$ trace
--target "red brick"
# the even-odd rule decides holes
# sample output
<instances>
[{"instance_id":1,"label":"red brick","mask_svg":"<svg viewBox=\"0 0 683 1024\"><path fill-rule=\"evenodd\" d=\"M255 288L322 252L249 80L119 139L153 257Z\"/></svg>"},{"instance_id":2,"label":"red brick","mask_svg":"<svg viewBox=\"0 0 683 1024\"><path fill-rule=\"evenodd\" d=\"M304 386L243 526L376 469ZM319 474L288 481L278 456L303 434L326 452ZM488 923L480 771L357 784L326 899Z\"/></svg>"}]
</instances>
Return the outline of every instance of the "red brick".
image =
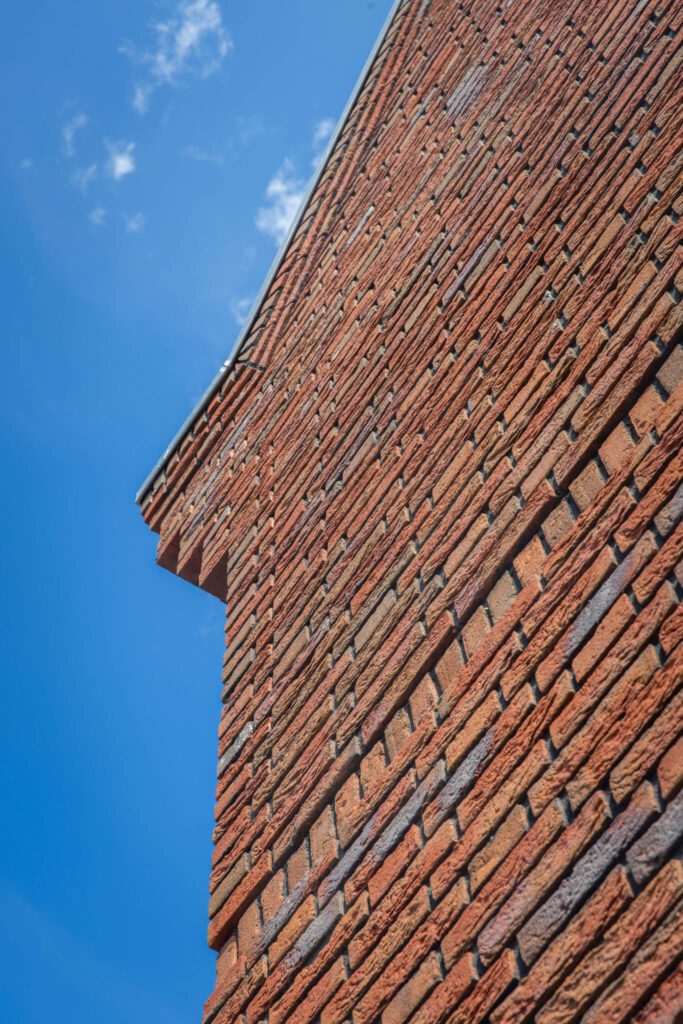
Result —
<instances>
[{"instance_id":1,"label":"red brick","mask_svg":"<svg viewBox=\"0 0 683 1024\"><path fill-rule=\"evenodd\" d=\"M542 567L546 556L541 542L538 537L534 537L514 560L514 565L520 580L523 585L527 583L531 578L540 576L542 572Z\"/></svg>"},{"instance_id":2,"label":"red brick","mask_svg":"<svg viewBox=\"0 0 683 1024\"><path fill-rule=\"evenodd\" d=\"M483 607L479 607L463 628L462 633L463 641L468 658L471 659L479 648L485 641L491 629L489 620Z\"/></svg>"},{"instance_id":3,"label":"red brick","mask_svg":"<svg viewBox=\"0 0 683 1024\"><path fill-rule=\"evenodd\" d=\"M666 751L659 764L657 774L660 787L663 797L668 800L679 790L683 781L683 736Z\"/></svg>"},{"instance_id":4,"label":"red brick","mask_svg":"<svg viewBox=\"0 0 683 1024\"><path fill-rule=\"evenodd\" d=\"M565 536L572 529L574 521L571 512L567 503L563 501L557 506L543 522L543 533L547 542L551 548L555 547Z\"/></svg>"},{"instance_id":5,"label":"red brick","mask_svg":"<svg viewBox=\"0 0 683 1024\"><path fill-rule=\"evenodd\" d=\"M591 505L604 485L605 478L595 461L590 461L585 468L570 485L569 490L578 507L582 511Z\"/></svg>"},{"instance_id":6,"label":"red brick","mask_svg":"<svg viewBox=\"0 0 683 1024\"><path fill-rule=\"evenodd\" d=\"M430 676L426 674L416 687L410 699L410 705L413 722L417 726L424 721L428 721L435 725L436 721L435 713L439 702L435 685Z\"/></svg>"},{"instance_id":7,"label":"red brick","mask_svg":"<svg viewBox=\"0 0 683 1024\"><path fill-rule=\"evenodd\" d=\"M310 848L312 864L316 865L321 863L326 857L337 853L338 845L332 811L329 806L324 808L320 816L311 828L310 839Z\"/></svg>"},{"instance_id":8,"label":"red brick","mask_svg":"<svg viewBox=\"0 0 683 1024\"><path fill-rule=\"evenodd\" d=\"M598 947L589 952L542 1009L535 1015L539 1024L560 1024L573 1019L584 1009L592 1016L599 1003L595 996L621 972L623 968L680 896L683 870L680 864L674 863L664 868L608 931Z\"/></svg>"},{"instance_id":9,"label":"red brick","mask_svg":"<svg viewBox=\"0 0 683 1024\"><path fill-rule=\"evenodd\" d=\"M511 606L517 594L517 590L510 574L506 572L501 577L488 595L488 603L494 623L498 621Z\"/></svg>"},{"instance_id":10,"label":"red brick","mask_svg":"<svg viewBox=\"0 0 683 1024\"><path fill-rule=\"evenodd\" d=\"M669 393L672 395L683 381L683 350L680 345L674 348L658 372L657 376L659 380Z\"/></svg>"},{"instance_id":11,"label":"red brick","mask_svg":"<svg viewBox=\"0 0 683 1024\"><path fill-rule=\"evenodd\" d=\"M601 447L599 451L603 462L610 476L615 473L627 462L635 443L623 424L618 424Z\"/></svg>"},{"instance_id":12,"label":"red brick","mask_svg":"<svg viewBox=\"0 0 683 1024\"><path fill-rule=\"evenodd\" d=\"M681 217L674 18L647 5L573 3L571 11L540 1L494 6L401 3L239 350L163 462L142 500L144 519L159 536L159 563L227 604L208 941L218 951L216 988L206 1005L206 1024L416 1021L420 1024L557 1019L636 1020L667 986L679 952L670 919L682 895L665 886L680 836L680 695L683 619L680 609L683 368L680 340L683 283L676 220Z\"/></svg>"},{"instance_id":13,"label":"red brick","mask_svg":"<svg viewBox=\"0 0 683 1024\"><path fill-rule=\"evenodd\" d=\"M240 956L248 961L252 959L262 936L261 916L258 904L254 902L248 905L239 919L238 926L238 947Z\"/></svg>"},{"instance_id":14,"label":"red brick","mask_svg":"<svg viewBox=\"0 0 683 1024\"><path fill-rule=\"evenodd\" d=\"M389 854L369 880L368 885L368 891L372 905L376 906L387 891L401 875L417 854L421 846L420 833L416 825L409 830L401 843L393 852Z\"/></svg>"},{"instance_id":15,"label":"red brick","mask_svg":"<svg viewBox=\"0 0 683 1024\"><path fill-rule=\"evenodd\" d=\"M410 738L411 733L409 716L406 709L401 708L396 713L388 724L385 735L386 743L390 762L394 761L399 755L401 751Z\"/></svg>"},{"instance_id":16,"label":"red brick","mask_svg":"<svg viewBox=\"0 0 683 1024\"><path fill-rule=\"evenodd\" d=\"M343 847L347 846L351 839L351 833L348 828L353 809L360 801L360 785L357 776L352 774L342 786L335 799L335 813L339 838Z\"/></svg>"},{"instance_id":17,"label":"red brick","mask_svg":"<svg viewBox=\"0 0 683 1024\"><path fill-rule=\"evenodd\" d=\"M311 894L303 902L278 934L269 947L269 960L271 969L278 963L299 937L307 926L312 922L316 915L314 898Z\"/></svg>"},{"instance_id":18,"label":"red brick","mask_svg":"<svg viewBox=\"0 0 683 1024\"><path fill-rule=\"evenodd\" d=\"M412 1014L416 1007L441 979L440 958L435 952L427 956L413 976L406 982L389 1003L382 1013L382 1024L401 1024L410 1019Z\"/></svg>"}]
</instances>

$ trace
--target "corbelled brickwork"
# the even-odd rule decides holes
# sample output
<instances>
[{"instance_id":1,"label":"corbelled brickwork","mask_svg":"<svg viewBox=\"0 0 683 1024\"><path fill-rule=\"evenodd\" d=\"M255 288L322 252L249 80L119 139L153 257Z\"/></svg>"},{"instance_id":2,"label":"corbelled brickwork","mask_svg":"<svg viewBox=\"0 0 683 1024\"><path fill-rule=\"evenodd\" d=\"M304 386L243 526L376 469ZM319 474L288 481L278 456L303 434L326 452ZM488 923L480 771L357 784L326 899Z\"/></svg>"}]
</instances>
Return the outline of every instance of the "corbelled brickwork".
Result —
<instances>
[{"instance_id":1,"label":"corbelled brickwork","mask_svg":"<svg viewBox=\"0 0 683 1024\"><path fill-rule=\"evenodd\" d=\"M683 439L682 0L403 0L232 371L142 502L146 521L160 535L159 562L227 602L209 941L218 954L217 985L205 1008L205 1022L461 1024L672 1022L683 1015L682 730Z\"/></svg>"}]
</instances>

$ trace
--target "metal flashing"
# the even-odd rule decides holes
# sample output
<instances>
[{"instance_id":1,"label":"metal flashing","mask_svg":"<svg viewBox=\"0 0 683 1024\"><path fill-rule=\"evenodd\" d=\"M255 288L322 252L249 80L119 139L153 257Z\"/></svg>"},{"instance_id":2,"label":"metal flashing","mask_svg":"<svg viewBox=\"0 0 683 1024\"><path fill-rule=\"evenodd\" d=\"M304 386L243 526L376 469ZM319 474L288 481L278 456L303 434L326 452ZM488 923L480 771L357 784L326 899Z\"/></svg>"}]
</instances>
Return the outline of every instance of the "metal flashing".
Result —
<instances>
[{"instance_id":1,"label":"metal flashing","mask_svg":"<svg viewBox=\"0 0 683 1024\"><path fill-rule=\"evenodd\" d=\"M324 154L312 178L285 240L276 255L246 322L237 339L230 356L221 366L209 386L173 438L137 492L135 502L141 506L156 479L163 471L169 460L191 428L203 414L211 399L237 362L243 347L261 310L262 306L313 195L325 171L350 114L366 82L376 58L398 11L404 0L393 0L391 8L368 58L354 87Z\"/></svg>"}]
</instances>

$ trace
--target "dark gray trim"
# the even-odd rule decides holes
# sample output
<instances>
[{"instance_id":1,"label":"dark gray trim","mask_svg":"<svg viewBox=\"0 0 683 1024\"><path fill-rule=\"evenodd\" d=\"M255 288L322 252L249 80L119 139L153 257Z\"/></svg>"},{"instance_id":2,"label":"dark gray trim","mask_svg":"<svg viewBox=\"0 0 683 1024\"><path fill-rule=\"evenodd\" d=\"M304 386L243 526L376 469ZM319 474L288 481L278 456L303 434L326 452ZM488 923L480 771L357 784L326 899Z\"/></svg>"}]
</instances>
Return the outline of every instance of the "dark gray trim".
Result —
<instances>
[{"instance_id":1,"label":"dark gray trim","mask_svg":"<svg viewBox=\"0 0 683 1024\"><path fill-rule=\"evenodd\" d=\"M141 505L156 479L163 470L169 459L190 429L203 413L214 395L234 366L258 316L271 285L282 263L293 237L299 226L313 194L327 166L348 118L368 77L373 64L398 10L404 0L395 0L368 59L358 79L324 155L313 177L283 244L277 254L230 356L222 366L197 404L182 425L136 494L136 504Z\"/></svg>"}]
</instances>

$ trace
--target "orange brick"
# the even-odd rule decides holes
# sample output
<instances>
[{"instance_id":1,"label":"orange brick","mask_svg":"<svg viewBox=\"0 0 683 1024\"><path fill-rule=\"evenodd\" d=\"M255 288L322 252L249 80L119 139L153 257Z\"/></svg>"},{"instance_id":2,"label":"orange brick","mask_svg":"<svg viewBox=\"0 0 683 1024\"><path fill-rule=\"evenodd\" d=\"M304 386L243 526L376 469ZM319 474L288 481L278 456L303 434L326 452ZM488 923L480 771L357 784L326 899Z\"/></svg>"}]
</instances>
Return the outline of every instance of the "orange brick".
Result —
<instances>
[{"instance_id":1,"label":"orange brick","mask_svg":"<svg viewBox=\"0 0 683 1024\"><path fill-rule=\"evenodd\" d=\"M435 953L431 953L427 956L413 976L399 990L382 1013L382 1024L400 1024L409 1019L415 1008L441 979L440 957Z\"/></svg>"},{"instance_id":2,"label":"orange brick","mask_svg":"<svg viewBox=\"0 0 683 1024\"><path fill-rule=\"evenodd\" d=\"M471 861L469 867L470 882L472 891L476 892L484 883L508 853L524 835L528 827L527 815L522 805L515 805L488 843Z\"/></svg>"},{"instance_id":3,"label":"orange brick","mask_svg":"<svg viewBox=\"0 0 683 1024\"><path fill-rule=\"evenodd\" d=\"M271 919L280 907L284 899L284 870L278 870L266 885L261 896L262 907L264 919L266 923Z\"/></svg>"},{"instance_id":4,"label":"orange brick","mask_svg":"<svg viewBox=\"0 0 683 1024\"><path fill-rule=\"evenodd\" d=\"M514 566L521 582L524 585L532 578L541 576L542 566L546 556L539 537L533 537L531 540L514 560Z\"/></svg>"},{"instance_id":5,"label":"orange brick","mask_svg":"<svg viewBox=\"0 0 683 1024\"><path fill-rule=\"evenodd\" d=\"M658 780L663 797L667 800L676 794L683 781L683 736L663 755L658 768Z\"/></svg>"},{"instance_id":6,"label":"orange brick","mask_svg":"<svg viewBox=\"0 0 683 1024\"><path fill-rule=\"evenodd\" d=\"M664 402L655 388L651 385L640 397L629 413L630 418L639 436L641 436L651 429L655 423L656 419L664 404Z\"/></svg>"},{"instance_id":7,"label":"orange brick","mask_svg":"<svg viewBox=\"0 0 683 1024\"><path fill-rule=\"evenodd\" d=\"M543 532L548 544L552 548L558 544L572 528L574 521L567 503L563 500L550 514L542 524Z\"/></svg>"},{"instance_id":8,"label":"orange brick","mask_svg":"<svg viewBox=\"0 0 683 1024\"><path fill-rule=\"evenodd\" d=\"M287 874L288 888L290 891L295 888L303 880L307 873L309 868L309 859L307 845L305 840L290 857L287 863Z\"/></svg>"},{"instance_id":9,"label":"orange brick","mask_svg":"<svg viewBox=\"0 0 683 1024\"><path fill-rule=\"evenodd\" d=\"M421 846L420 834L417 826L412 826L398 847L388 855L384 861L380 864L368 883L368 891L373 907L378 903L400 875L406 870L418 852Z\"/></svg>"},{"instance_id":10,"label":"orange brick","mask_svg":"<svg viewBox=\"0 0 683 1024\"><path fill-rule=\"evenodd\" d=\"M316 866L331 854L336 854L338 846L331 807L327 806L313 825L310 834L310 846L312 865Z\"/></svg>"},{"instance_id":11,"label":"orange brick","mask_svg":"<svg viewBox=\"0 0 683 1024\"><path fill-rule=\"evenodd\" d=\"M436 669L436 673L442 689L444 691L452 685L458 673L462 668L464 663L461 651L459 646L456 642L452 642L447 649L437 664Z\"/></svg>"},{"instance_id":12,"label":"orange brick","mask_svg":"<svg viewBox=\"0 0 683 1024\"><path fill-rule=\"evenodd\" d=\"M252 958L262 937L261 917L257 901L252 903L247 906L238 923L238 950L241 957L248 961Z\"/></svg>"},{"instance_id":13,"label":"orange brick","mask_svg":"<svg viewBox=\"0 0 683 1024\"><path fill-rule=\"evenodd\" d=\"M610 475L618 471L628 460L634 447L634 442L623 424L619 423L600 448L600 455Z\"/></svg>"},{"instance_id":14,"label":"orange brick","mask_svg":"<svg viewBox=\"0 0 683 1024\"><path fill-rule=\"evenodd\" d=\"M657 374L659 380L670 394L674 393L683 380L683 350L679 344L672 351Z\"/></svg>"},{"instance_id":15,"label":"orange brick","mask_svg":"<svg viewBox=\"0 0 683 1024\"><path fill-rule=\"evenodd\" d=\"M462 635L463 641L468 658L472 658L484 641L490 632L491 628L488 618L484 609L480 606L471 617L462 630Z\"/></svg>"},{"instance_id":16,"label":"orange brick","mask_svg":"<svg viewBox=\"0 0 683 1024\"><path fill-rule=\"evenodd\" d=\"M506 571L497 582L488 596L488 603L494 622L497 622L510 607L514 601L517 593L517 590L510 574Z\"/></svg>"},{"instance_id":17,"label":"orange brick","mask_svg":"<svg viewBox=\"0 0 683 1024\"><path fill-rule=\"evenodd\" d=\"M595 461L591 461L570 485L569 489L578 507L582 511L591 505L604 485L604 478Z\"/></svg>"},{"instance_id":18,"label":"orange brick","mask_svg":"<svg viewBox=\"0 0 683 1024\"><path fill-rule=\"evenodd\" d=\"M372 794L386 767L386 760L383 743L380 741L376 741L361 762L360 767L360 778L364 795L368 796Z\"/></svg>"},{"instance_id":19,"label":"orange brick","mask_svg":"<svg viewBox=\"0 0 683 1024\"><path fill-rule=\"evenodd\" d=\"M594 633L578 651L572 662L572 668L578 680L583 680L605 654L613 642L628 626L635 616L635 612L630 600L625 595L621 595L616 602L599 623Z\"/></svg>"},{"instance_id":20,"label":"orange brick","mask_svg":"<svg viewBox=\"0 0 683 1024\"><path fill-rule=\"evenodd\" d=\"M360 801L360 784L357 776L353 773L341 787L335 799L335 813L339 838L344 849L349 843L352 835L350 831L353 811Z\"/></svg>"},{"instance_id":21,"label":"orange brick","mask_svg":"<svg viewBox=\"0 0 683 1024\"><path fill-rule=\"evenodd\" d=\"M279 933L269 948L269 957L271 969L278 963L315 917L315 897L311 895L305 899Z\"/></svg>"},{"instance_id":22,"label":"orange brick","mask_svg":"<svg viewBox=\"0 0 683 1024\"><path fill-rule=\"evenodd\" d=\"M435 712L438 705L438 695L433 681L430 675L425 675L412 693L410 700L410 705L413 722L416 728L424 721L429 720L434 726L436 722Z\"/></svg>"},{"instance_id":23,"label":"orange brick","mask_svg":"<svg viewBox=\"0 0 683 1024\"><path fill-rule=\"evenodd\" d=\"M396 713L388 724L385 733L385 738L390 762L394 760L400 753L402 749L409 739L411 734L410 723L408 713L405 708L401 708Z\"/></svg>"}]
</instances>

